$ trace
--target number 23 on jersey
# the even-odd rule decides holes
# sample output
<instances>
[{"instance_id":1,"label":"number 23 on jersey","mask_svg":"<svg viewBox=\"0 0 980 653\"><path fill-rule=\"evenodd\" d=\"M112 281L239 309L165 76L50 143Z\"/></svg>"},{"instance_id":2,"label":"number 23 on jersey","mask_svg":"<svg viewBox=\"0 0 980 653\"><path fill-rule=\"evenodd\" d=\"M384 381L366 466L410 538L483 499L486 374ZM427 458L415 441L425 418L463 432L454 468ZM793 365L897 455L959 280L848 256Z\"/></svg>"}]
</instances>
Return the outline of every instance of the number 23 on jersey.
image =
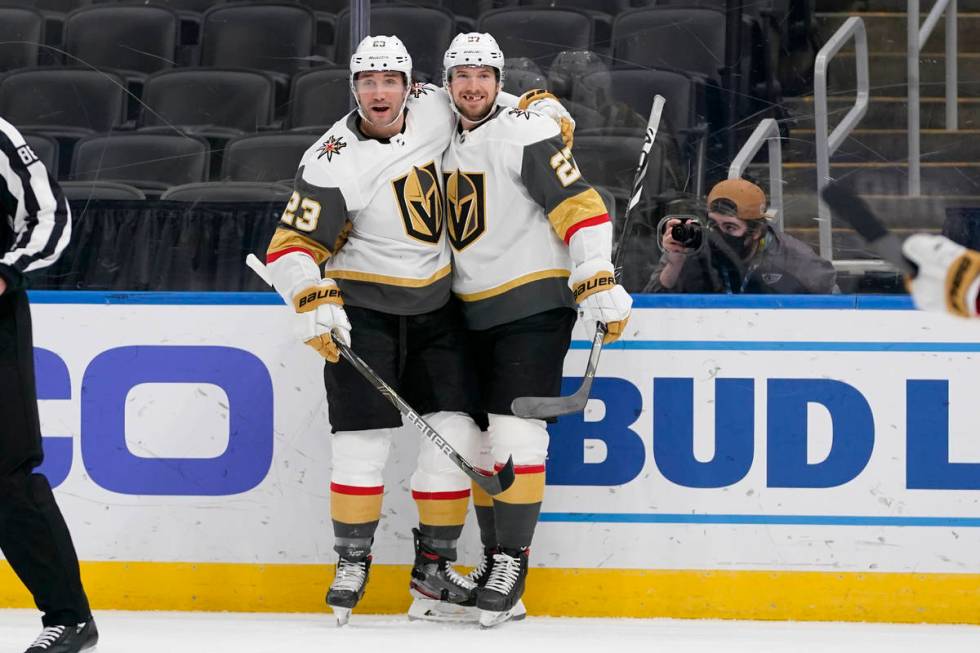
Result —
<instances>
[{"instance_id":1,"label":"number 23 on jersey","mask_svg":"<svg viewBox=\"0 0 980 653\"><path fill-rule=\"evenodd\" d=\"M295 190L292 194L281 218L281 222L294 227L299 230L307 232L312 232L316 230L321 211L321 204L312 198L306 197L302 197ZM302 213L298 213L301 209Z\"/></svg>"}]
</instances>

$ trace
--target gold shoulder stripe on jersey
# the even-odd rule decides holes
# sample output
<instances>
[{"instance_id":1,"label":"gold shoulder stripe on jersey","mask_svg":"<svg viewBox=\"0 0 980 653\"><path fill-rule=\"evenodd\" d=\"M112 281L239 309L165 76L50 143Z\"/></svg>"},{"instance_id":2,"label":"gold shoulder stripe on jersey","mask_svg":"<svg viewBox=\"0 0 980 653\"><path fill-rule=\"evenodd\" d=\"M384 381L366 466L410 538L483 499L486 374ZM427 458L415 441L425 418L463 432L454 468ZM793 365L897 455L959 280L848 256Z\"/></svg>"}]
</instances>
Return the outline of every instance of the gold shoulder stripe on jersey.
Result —
<instances>
[{"instance_id":1,"label":"gold shoulder stripe on jersey","mask_svg":"<svg viewBox=\"0 0 980 653\"><path fill-rule=\"evenodd\" d=\"M565 199L547 215L558 237L564 241L568 230L581 221L607 213L606 208L599 194L592 188L588 189Z\"/></svg>"},{"instance_id":2,"label":"gold shoulder stripe on jersey","mask_svg":"<svg viewBox=\"0 0 980 653\"><path fill-rule=\"evenodd\" d=\"M273 255L284 250L298 247L309 251L313 254L317 264L320 265L331 256L331 252L320 243L291 229L280 227L275 231L267 250L267 255Z\"/></svg>"},{"instance_id":3,"label":"gold shoulder stripe on jersey","mask_svg":"<svg viewBox=\"0 0 980 653\"><path fill-rule=\"evenodd\" d=\"M516 287L544 279L551 278L567 278L570 274L568 270L564 269L550 269L527 274L490 289L474 293L456 294L462 301L473 302L478 301L500 295Z\"/></svg>"},{"instance_id":4,"label":"gold shoulder stripe on jersey","mask_svg":"<svg viewBox=\"0 0 980 653\"><path fill-rule=\"evenodd\" d=\"M451 271L451 266L447 265L428 278L422 279L416 279L377 274L351 270L341 270L329 269L324 272L327 278L376 283L409 288L423 288L449 275Z\"/></svg>"}]
</instances>

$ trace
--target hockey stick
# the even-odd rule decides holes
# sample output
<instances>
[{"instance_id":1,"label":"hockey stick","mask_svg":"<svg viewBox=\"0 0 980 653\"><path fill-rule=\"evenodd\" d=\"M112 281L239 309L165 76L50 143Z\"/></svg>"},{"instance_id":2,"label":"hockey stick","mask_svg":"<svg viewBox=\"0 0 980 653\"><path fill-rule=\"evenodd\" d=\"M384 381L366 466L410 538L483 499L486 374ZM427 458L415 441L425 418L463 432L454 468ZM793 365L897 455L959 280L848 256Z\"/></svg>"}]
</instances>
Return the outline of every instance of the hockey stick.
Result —
<instances>
[{"instance_id":1,"label":"hockey stick","mask_svg":"<svg viewBox=\"0 0 980 653\"><path fill-rule=\"evenodd\" d=\"M514 483L514 469L512 456L496 474L482 472L464 458L403 399L354 352L344 343L338 339L334 341L343 357L376 389L398 409L400 413L440 450L446 455L475 483L491 496L500 494ZM271 279L263 263L253 254L249 254L245 263L264 281L272 287Z\"/></svg>"},{"instance_id":2,"label":"hockey stick","mask_svg":"<svg viewBox=\"0 0 980 653\"><path fill-rule=\"evenodd\" d=\"M836 182L831 182L822 190L822 198L834 214L851 226L866 243L869 250L896 267L900 272L913 277L918 273L918 266L903 255L901 241L874 215L867 203L848 187Z\"/></svg>"},{"instance_id":3,"label":"hockey stick","mask_svg":"<svg viewBox=\"0 0 980 653\"><path fill-rule=\"evenodd\" d=\"M339 340L334 340L341 354L350 364L399 410L399 412L439 449L446 455L475 483L491 496L500 494L512 485L515 473L512 457L509 457L507 463L495 474L487 473L480 471L459 454L455 449L418 414L354 352L344 343Z\"/></svg>"},{"instance_id":4,"label":"hockey stick","mask_svg":"<svg viewBox=\"0 0 980 653\"><path fill-rule=\"evenodd\" d=\"M519 397L512 400L511 409L515 416L538 419L546 419L582 411L587 403L607 329L605 324L597 323L586 370L579 388L572 395L555 397ZM622 232L613 267L618 271L623 251L623 242L627 237L631 211L638 203L643 190L643 182L647 172L649 156L659 128L665 102L665 98L658 94L654 98L643 144L633 181L631 194L624 218Z\"/></svg>"}]
</instances>

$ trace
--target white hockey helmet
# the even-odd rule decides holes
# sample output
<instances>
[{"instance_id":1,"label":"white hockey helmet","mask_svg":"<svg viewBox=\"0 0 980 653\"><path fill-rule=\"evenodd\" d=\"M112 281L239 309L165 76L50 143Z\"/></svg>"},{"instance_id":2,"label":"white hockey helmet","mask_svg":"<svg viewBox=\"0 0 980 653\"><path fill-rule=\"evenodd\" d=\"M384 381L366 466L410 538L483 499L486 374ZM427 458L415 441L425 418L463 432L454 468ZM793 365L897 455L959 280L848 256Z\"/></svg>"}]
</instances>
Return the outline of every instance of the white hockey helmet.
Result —
<instances>
[{"instance_id":1,"label":"white hockey helmet","mask_svg":"<svg viewBox=\"0 0 980 653\"><path fill-rule=\"evenodd\" d=\"M359 72L382 71L395 71L403 74L405 83L405 91L401 106L392 122L384 127L394 124L402 114L406 106L412 82L412 59L402 41L396 36L392 35L388 36L384 35L372 36L368 35L358 45L350 60L350 77L349 81L351 92L357 105L358 112L362 119L371 122L361 106L355 86L355 78Z\"/></svg>"},{"instance_id":2,"label":"white hockey helmet","mask_svg":"<svg viewBox=\"0 0 980 653\"><path fill-rule=\"evenodd\" d=\"M443 75L443 84L448 84L451 68L458 66L488 66L496 69L498 73L498 81L503 81L504 61L504 56L495 38L488 33L471 32L458 34L452 41L444 56L443 64L444 68Z\"/></svg>"},{"instance_id":3,"label":"white hockey helmet","mask_svg":"<svg viewBox=\"0 0 980 653\"><path fill-rule=\"evenodd\" d=\"M411 83L412 65L412 59L402 41L395 35L366 36L358 45L350 60L350 70L352 82L356 73L370 71L395 71L403 73L406 79L406 84Z\"/></svg>"}]
</instances>

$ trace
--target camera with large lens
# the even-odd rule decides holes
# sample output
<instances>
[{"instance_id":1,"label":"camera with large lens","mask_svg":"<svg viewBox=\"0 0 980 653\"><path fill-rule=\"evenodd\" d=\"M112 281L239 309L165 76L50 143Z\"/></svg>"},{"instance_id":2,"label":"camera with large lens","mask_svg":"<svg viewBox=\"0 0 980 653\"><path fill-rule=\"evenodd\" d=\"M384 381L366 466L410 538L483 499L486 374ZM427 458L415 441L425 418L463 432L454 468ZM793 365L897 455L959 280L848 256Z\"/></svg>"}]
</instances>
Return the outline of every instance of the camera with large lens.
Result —
<instances>
[{"instance_id":1,"label":"camera with large lens","mask_svg":"<svg viewBox=\"0 0 980 653\"><path fill-rule=\"evenodd\" d=\"M702 226L695 218L687 216L677 216L682 222L671 227L671 238L684 247L690 249L698 249L701 245L703 238Z\"/></svg>"}]
</instances>

